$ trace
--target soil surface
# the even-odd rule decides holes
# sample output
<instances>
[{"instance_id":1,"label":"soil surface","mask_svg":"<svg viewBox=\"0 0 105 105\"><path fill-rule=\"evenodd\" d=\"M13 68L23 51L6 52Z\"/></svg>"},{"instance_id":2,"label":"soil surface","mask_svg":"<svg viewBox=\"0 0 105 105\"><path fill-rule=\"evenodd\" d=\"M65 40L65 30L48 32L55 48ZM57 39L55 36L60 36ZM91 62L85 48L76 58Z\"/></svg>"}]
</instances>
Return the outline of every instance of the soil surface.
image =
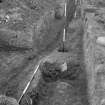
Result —
<instances>
[{"instance_id":1,"label":"soil surface","mask_svg":"<svg viewBox=\"0 0 105 105\"><path fill-rule=\"evenodd\" d=\"M105 14L104 7L104 0L66 0L5 0L1 0L0 3L0 94L3 95L14 98L18 101L24 90L27 84L30 80L39 62L43 60L39 66L38 70L37 70L31 83L26 92L22 98L19 104L22 105L101 105L105 104L104 93L105 88L104 83L105 78L104 75L104 51L105 42L100 44L97 40L100 35L103 39L104 33ZM65 4L67 1L67 17L64 16L65 12ZM63 42L64 30L65 27L66 35L65 42Z\"/></svg>"}]
</instances>

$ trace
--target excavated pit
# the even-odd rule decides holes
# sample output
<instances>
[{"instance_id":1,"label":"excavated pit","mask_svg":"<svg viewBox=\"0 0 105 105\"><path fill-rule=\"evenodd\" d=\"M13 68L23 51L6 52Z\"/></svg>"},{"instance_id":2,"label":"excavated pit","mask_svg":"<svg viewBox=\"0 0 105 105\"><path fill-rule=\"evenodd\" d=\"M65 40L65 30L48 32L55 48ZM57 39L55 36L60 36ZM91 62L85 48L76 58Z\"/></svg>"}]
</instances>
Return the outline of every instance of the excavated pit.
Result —
<instances>
[{"instance_id":1,"label":"excavated pit","mask_svg":"<svg viewBox=\"0 0 105 105\"><path fill-rule=\"evenodd\" d=\"M40 68L41 74L41 78L40 78L36 88L33 88L31 91L27 92L26 96L24 98L21 102L20 105L31 105L26 103L27 98L30 98L32 101L32 105L66 105L89 105L88 99L87 82L85 69L85 65L84 67L83 64L73 62L69 62L67 65L68 69L66 71L62 71L57 63L53 63L45 62ZM26 97L26 100L25 99Z\"/></svg>"},{"instance_id":2,"label":"excavated pit","mask_svg":"<svg viewBox=\"0 0 105 105\"><path fill-rule=\"evenodd\" d=\"M68 29L67 35L67 39L65 45L68 50L68 52L60 52L56 51L56 53L51 54L47 60L40 66L39 70L41 74L39 81L36 87L29 90L21 101L20 105L28 105L27 101L25 100L31 100L29 105L90 105L89 100L88 88L87 71L86 66L84 60L83 40L83 36L84 32L82 23L81 19L77 19L79 20L72 21L72 23L70 23L70 27ZM63 71L61 70L60 65L65 62L67 63L67 70ZM73 32L70 31L72 28Z\"/></svg>"}]
</instances>

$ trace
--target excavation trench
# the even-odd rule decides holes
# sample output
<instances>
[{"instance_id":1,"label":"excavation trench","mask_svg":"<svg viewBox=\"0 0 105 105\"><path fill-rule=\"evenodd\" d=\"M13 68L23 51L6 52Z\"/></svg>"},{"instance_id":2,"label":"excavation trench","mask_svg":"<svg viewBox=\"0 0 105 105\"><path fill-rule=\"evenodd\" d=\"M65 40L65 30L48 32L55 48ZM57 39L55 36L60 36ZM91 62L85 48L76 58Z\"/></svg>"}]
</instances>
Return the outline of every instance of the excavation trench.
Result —
<instances>
[{"instance_id":1,"label":"excavation trench","mask_svg":"<svg viewBox=\"0 0 105 105\"><path fill-rule=\"evenodd\" d=\"M41 76L38 83L36 87L28 90L25 94L23 98L20 103L20 105L43 105L45 104L50 105L48 104L53 105L57 104L64 105L69 105L69 104L73 105L77 104L78 105L89 105L88 101L87 92L87 82L86 77L85 66L82 66L84 65L79 63L73 62L68 62L67 65L67 70L65 71L61 71L61 69L57 63L50 63L46 61L46 62L42 63L44 64L40 66ZM27 102L27 101L31 104L26 104Z\"/></svg>"},{"instance_id":2,"label":"excavation trench","mask_svg":"<svg viewBox=\"0 0 105 105\"><path fill-rule=\"evenodd\" d=\"M34 87L29 89L25 94L23 98L20 103L20 105L90 105L89 101L88 90L88 85L86 67L84 61L83 42L83 27L80 27L81 20L78 21L73 23L71 23L76 31L72 33L71 32L67 32L67 39L69 39L70 40L66 40L66 45L68 42L69 47L67 52L58 52L50 55L49 59L47 59L41 66L40 64L39 70L41 74L39 80L37 84L38 85ZM60 68L63 61L63 63L66 62L67 64L67 70L63 71ZM70 41L73 40L73 41L71 44ZM35 83L35 79L34 82L31 83L34 83ZM31 88L32 84L30 86ZM61 53L61 57L60 55ZM27 102L28 100L28 104Z\"/></svg>"},{"instance_id":3,"label":"excavation trench","mask_svg":"<svg viewBox=\"0 0 105 105\"><path fill-rule=\"evenodd\" d=\"M71 11L66 11L67 13L67 19L65 27L63 39L62 44L58 51L55 53L50 54L49 61L48 59L40 65L39 69L38 70L40 73L40 77L36 86L32 85L37 80L33 79L32 82L29 88L24 95L20 101L20 105L89 105L88 86L86 67L85 63L84 63L83 36L84 32L82 22L82 20L80 19L75 20L75 18L71 23L70 21L72 20L74 13L75 9L71 4L73 3L75 4L74 0L72 0L70 4L70 5L67 5L68 9L73 8L74 10L70 12ZM66 62L67 66L67 70L63 71L61 69L62 62ZM68 48L67 49L67 50L64 49ZM60 55L61 53L61 57Z\"/></svg>"}]
</instances>

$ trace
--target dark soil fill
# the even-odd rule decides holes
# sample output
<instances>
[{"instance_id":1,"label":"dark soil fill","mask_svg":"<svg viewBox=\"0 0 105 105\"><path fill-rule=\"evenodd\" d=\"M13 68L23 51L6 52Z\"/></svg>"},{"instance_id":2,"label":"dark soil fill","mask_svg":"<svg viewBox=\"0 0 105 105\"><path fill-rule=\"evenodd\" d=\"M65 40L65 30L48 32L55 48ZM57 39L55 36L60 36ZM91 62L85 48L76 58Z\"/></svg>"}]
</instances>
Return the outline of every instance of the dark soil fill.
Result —
<instances>
[{"instance_id":1,"label":"dark soil fill","mask_svg":"<svg viewBox=\"0 0 105 105\"><path fill-rule=\"evenodd\" d=\"M42 78L43 78L45 82L55 82L59 79L61 71L60 72L60 68L58 68L56 64L51 64L47 62L45 62L41 70L42 70Z\"/></svg>"},{"instance_id":2,"label":"dark soil fill","mask_svg":"<svg viewBox=\"0 0 105 105\"><path fill-rule=\"evenodd\" d=\"M84 71L83 65L73 62L68 64L68 70L62 72L59 67L58 67L56 63L50 64L52 63L45 62L40 69L42 73L42 75L38 83L36 88L32 89L31 91L26 94L32 99L33 105L54 105L58 103L58 104L63 105L89 105L88 101L87 92L87 84L85 70ZM60 86L59 84L65 84ZM23 105L22 102L21 105Z\"/></svg>"},{"instance_id":3,"label":"dark soil fill","mask_svg":"<svg viewBox=\"0 0 105 105\"><path fill-rule=\"evenodd\" d=\"M4 0L0 0L0 3L4 2L2 1Z\"/></svg>"},{"instance_id":4,"label":"dark soil fill","mask_svg":"<svg viewBox=\"0 0 105 105\"><path fill-rule=\"evenodd\" d=\"M81 71L81 65L79 64L74 63L70 63L69 65L68 63L68 70L64 72L62 72L60 76L62 78L60 79L67 80L76 80L78 78Z\"/></svg>"},{"instance_id":5,"label":"dark soil fill","mask_svg":"<svg viewBox=\"0 0 105 105\"><path fill-rule=\"evenodd\" d=\"M42 75L43 79L47 82L55 82L59 80L71 80L69 81L77 79L79 74L81 71L81 65L76 63L72 63L68 64L68 70L67 71L61 72L60 68L56 65L58 64L53 63L53 64L46 62L45 62L41 70L42 70Z\"/></svg>"}]
</instances>

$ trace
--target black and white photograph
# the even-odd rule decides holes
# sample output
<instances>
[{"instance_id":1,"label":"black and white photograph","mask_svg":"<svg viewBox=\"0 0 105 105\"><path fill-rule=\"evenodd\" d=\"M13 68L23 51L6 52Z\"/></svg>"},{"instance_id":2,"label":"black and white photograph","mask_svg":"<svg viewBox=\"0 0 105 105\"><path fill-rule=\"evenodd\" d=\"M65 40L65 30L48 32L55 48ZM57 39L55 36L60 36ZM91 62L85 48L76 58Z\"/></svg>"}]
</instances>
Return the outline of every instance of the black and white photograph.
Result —
<instances>
[{"instance_id":1,"label":"black and white photograph","mask_svg":"<svg viewBox=\"0 0 105 105\"><path fill-rule=\"evenodd\" d=\"M105 105L105 0L0 0L0 105Z\"/></svg>"}]
</instances>

